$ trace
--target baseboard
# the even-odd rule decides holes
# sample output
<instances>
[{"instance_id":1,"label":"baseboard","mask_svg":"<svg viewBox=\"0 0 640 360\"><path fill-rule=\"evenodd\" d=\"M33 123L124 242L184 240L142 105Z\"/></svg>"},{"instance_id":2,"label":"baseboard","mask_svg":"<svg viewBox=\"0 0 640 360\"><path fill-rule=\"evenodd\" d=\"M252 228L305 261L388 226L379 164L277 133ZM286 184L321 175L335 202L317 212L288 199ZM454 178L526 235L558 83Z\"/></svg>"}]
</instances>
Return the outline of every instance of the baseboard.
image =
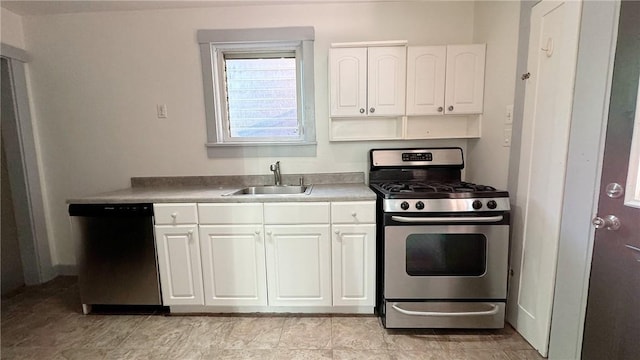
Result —
<instances>
[{"instance_id":1,"label":"baseboard","mask_svg":"<svg viewBox=\"0 0 640 360\"><path fill-rule=\"evenodd\" d=\"M77 266L72 264L59 264L54 266L55 273L59 276L76 276L78 275Z\"/></svg>"}]
</instances>

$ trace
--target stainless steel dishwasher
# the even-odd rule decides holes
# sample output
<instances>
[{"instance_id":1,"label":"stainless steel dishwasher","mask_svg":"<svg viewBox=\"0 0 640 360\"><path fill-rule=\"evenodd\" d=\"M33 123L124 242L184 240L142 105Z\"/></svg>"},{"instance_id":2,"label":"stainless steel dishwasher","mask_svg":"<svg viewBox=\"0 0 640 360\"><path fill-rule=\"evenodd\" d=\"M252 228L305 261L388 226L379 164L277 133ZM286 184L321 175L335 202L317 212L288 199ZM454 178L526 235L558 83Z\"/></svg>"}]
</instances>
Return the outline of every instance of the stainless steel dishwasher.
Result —
<instances>
[{"instance_id":1,"label":"stainless steel dishwasher","mask_svg":"<svg viewBox=\"0 0 640 360\"><path fill-rule=\"evenodd\" d=\"M91 311L91 305L162 305L153 227L153 204L69 204L69 213L71 220L73 237L78 249L78 281L83 310L85 314Z\"/></svg>"}]
</instances>

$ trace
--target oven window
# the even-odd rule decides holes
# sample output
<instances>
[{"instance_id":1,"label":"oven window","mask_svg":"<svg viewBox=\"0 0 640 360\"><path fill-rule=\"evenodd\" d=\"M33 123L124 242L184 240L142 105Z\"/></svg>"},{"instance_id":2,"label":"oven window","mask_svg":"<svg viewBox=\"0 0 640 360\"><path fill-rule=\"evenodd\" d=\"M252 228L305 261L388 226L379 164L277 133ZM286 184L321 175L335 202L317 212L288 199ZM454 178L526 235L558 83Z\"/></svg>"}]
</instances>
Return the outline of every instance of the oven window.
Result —
<instances>
[{"instance_id":1,"label":"oven window","mask_svg":"<svg viewBox=\"0 0 640 360\"><path fill-rule=\"evenodd\" d=\"M487 238L482 234L410 234L406 240L406 272L411 276L480 276L486 272L486 252Z\"/></svg>"}]
</instances>

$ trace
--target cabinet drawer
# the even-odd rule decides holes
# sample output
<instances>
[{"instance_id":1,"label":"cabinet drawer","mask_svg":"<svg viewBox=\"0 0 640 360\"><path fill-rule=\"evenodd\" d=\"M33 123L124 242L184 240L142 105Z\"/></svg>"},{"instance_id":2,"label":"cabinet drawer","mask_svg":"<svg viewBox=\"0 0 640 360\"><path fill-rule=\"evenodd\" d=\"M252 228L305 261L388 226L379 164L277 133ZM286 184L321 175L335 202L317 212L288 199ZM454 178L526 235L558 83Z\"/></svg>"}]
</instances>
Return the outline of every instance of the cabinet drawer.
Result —
<instances>
[{"instance_id":1,"label":"cabinet drawer","mask_svg":"<svg viewBox=\"0 0 640 360\"><path fill-rule=\"evenodd\" d=\"M376 210L375 201L369 201L365 202L333 202L331 205L331 215L332 223L347 224L374 223L376 222Z\"/></svg>"},{"instance_id":2,"label":"cabinet drawer","mask_svg":"<svg viewBox=\"0 0 640 360\"><path fill-rule=\"evenodd\" d=\"M330 217L330 207L328 202L318 202L314 203L308 202L298 202L294 203L264 203L264 216L265 224L325 224L329 223Z\"/></svg>"},{"instance_id":3,"label":"cabinet drawer","mask_svg":"<svg viewBox=\"0 0 640 360\"><path fill-rule=\"evenodd\" d=\"M154 210L155 224L167 224L171 225L178 224L193 224L197 223L197 209L195 203L173 203L171 204L154 204Z\"/></svg>"},{"instance_id":4,"label":"cabinet drawer","mask_svg":"<svg viewBox=\"0 0 640 360\"><path fill-rule=\"evenodd\" d=\"M263 207L262 203L226 203L222 204L198 204L199 224L263 224Z\"/></svg>"}]
</instances>

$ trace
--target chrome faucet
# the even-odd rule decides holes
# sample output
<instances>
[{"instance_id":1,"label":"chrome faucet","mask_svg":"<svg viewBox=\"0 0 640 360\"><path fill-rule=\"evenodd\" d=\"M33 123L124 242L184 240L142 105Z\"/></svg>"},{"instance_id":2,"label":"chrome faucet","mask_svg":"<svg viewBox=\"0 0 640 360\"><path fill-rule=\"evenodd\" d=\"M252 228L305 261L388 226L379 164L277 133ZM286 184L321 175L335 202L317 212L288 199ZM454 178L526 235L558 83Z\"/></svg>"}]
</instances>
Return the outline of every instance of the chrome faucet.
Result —
<instances>
[{"instance_id":1,"label":"chrome faucet","mask_svg":"<svg viewBox=\"0 0 640 360\"><path fill-rule=\"evenodd\" d=\"M281 179L280 166L280 162L278 161L276 161L276 163L270 165L270 172L271 170L274 174L275 185L277 186L281 186Z\"/></svg>"}]
</instances>

